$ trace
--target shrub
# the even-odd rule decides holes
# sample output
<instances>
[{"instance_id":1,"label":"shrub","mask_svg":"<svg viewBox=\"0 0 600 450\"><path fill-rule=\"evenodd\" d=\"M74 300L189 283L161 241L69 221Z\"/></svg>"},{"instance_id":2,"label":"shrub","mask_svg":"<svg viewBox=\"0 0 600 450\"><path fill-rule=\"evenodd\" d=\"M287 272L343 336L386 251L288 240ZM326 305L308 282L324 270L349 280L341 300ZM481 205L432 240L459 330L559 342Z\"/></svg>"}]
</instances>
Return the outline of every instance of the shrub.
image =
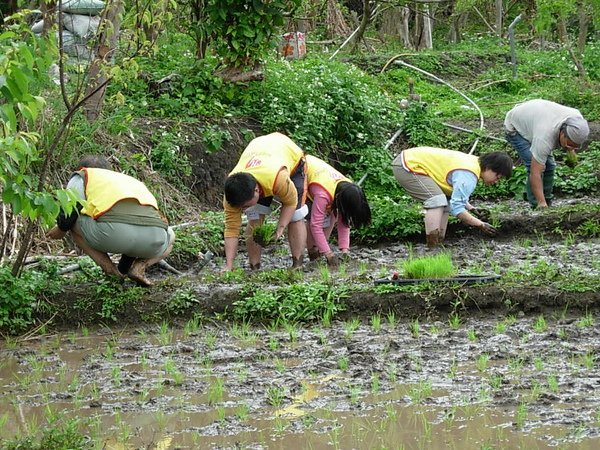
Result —
<instances>
[{"instance_id":1,"label":"shrub","mask_svg":"<svg viewBox=\"0 0 600 450\"><path fill-rule=\"evenodd\" d=\"M346 153L376 143L381 143L388 130L397 128L400 116L393 102L379 90L375 80L356 68L340 62L308 58L291 63L284 61L273 61L267 65L264 81L252 84L245 95L249 114L256 116L261 122L265 132L285 131L301 146L308 151L321 150L324 155L335 153L337 160L344 161Z\"/></svg>"},{"instance_id":2,"label":"shrub","mask_svg":"<svg viewBox=\"0 0 600 450\"><path fill-rule=\"evenodd\" d=\"M359 242L372 243L384 240L395 240L416 235L422 232L423 226L423 220L420 211L420 205L415 202L410 201L408 197L404 197L400 200L395 200L387 196L371 196L369 200L372 212L372 222L370 226L357 230L351 230Z\"/></svg>"},{"instance_id":3,"label":"shrub","mask_svg":"<svg viewBox=\"0 0 600 450\"><path fill-rule=\"evenodd\" d=\"M32 314L40 308L45 295L52 295L58 293L63 281L58 277L55 267L50 265L47 270L43 272L28 270L23 272L20 277L14 277L11 273L11 268L7 266L0 266L0 302L0 329L7 329L11 334L24 330L33 323Z\"/></svg>"},{"instance_id":4,"label":"shrub","mask_svg":"<svg viewBox=\"0 0 600 450\"><path fill-rule=\"evenodd\" d=\"M346 296L346 289L342 287L336 287L320 283L311 283L309 284L297 284L271 291L257 290L248 297L234 302L233 314L235 318L246 320L268 321L278 323L305 321L327 318L331 319L339 312L344 310L344 306L339 301Z\"/></svg>"}]
</instances>

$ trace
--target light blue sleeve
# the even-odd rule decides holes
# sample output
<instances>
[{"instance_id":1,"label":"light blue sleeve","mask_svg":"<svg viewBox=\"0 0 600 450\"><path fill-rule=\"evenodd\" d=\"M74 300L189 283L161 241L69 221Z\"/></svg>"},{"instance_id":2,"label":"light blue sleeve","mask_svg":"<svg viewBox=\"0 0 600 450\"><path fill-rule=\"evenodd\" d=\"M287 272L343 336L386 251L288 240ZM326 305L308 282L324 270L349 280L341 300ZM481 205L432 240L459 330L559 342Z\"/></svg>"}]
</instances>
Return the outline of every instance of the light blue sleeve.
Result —
<instances>
[{"instance_id":1,"label":"light blue sleeve","mask_svg":"<svg viewBox=\"0 0 600 450\"><path fill-rule=\"evenodd\" d=\"M469 200L469 198L477 186L478 179L474 173L466 170L456 170L451 173L449 181L453 187L453 191L449 201L450 211L452 215L456 216L466 210L466 206Z\"/></svg>"},{"instance_id":2,"label":"light blue sleeve","mask_svg":"<svg viewBox=\"0 0 600 450\"><path fill-rule=\"evenodd\" d=\"M86 199L85 192L84 181L82 177L78 174L74 174L69 180L66 189L71 189L77 193L78 197L82 199Z\"/></svg>"}]
</instances>

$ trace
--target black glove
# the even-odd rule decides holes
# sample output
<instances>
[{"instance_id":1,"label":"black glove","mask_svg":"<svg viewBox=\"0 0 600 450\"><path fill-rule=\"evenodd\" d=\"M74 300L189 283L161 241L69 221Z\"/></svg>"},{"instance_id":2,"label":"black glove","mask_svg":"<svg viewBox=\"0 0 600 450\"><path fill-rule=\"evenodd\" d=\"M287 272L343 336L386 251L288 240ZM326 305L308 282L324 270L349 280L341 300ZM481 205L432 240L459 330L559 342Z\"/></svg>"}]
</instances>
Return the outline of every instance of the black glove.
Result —
<instances>
[{"instance_id":1,"label":"black glove","mask_svg":"<svg viewBox=\"0 0 600 450\"><path fill-rule=\"evenodd\" d=\"M488 223L486 222L482 222L482 223L479 227L484 233L488 235L493 236L497 234L497 229Z\"/></svg>"}]
</instances>

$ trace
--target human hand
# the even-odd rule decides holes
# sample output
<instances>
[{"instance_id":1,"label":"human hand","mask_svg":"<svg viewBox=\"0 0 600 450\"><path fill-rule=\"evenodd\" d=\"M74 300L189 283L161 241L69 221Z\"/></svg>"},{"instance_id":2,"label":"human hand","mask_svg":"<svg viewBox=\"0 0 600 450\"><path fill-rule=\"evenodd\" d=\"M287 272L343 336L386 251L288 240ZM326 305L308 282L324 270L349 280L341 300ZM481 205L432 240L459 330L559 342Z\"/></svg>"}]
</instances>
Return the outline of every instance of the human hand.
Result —
<instances>
[{"instance_id":1,"label":"human hand","mask_svg":"<svg viewBox=\"0 0 600 450\"><path fill-rule=\"evenodd\" d=\"M313 247L308 249L308 253L309 261L314 261L320 258L320 253L318 249L319 248Z\"/></svg>"},{"instance_id":2,"label":"human hand","mask_svg":"<svg viewBox=\"0 0 600 450\"><path fill-rule=\"evenodd\" d=\"M49 230L46 234L47 237L51 239L61 239L65 237L66 233L58 228L58 226L54 226L53 228Z\"/></svg>"},{"instance_id":3,"label":"human hand","mask_svg":"<svg viewBox=\"0 0 600 450\"><path fill-rule=\"evenodd\" d=\"M488 222L489 221L491 217L491 213L488 209L480 208L473 208L468 212L470 213L482 221Z\"/></svg>"},{"instance_id":4,"label":"human hand","mask_svg":"<svg viewBox=\"0 0 600 450\"><path fill-rule=\"evenodd\" d=\"M497 229L488 223L482 221L480 226L479 227L484 233L488 235L493 236L497 234Z\"/></svg>"},{"instance_id":5,"label":"human hand","mask_svg":"<svg viewBox=\"0 0 600 450\"><path fill-rule=\"evenodd\" d=\"M339 265L339 258L332 252L325 254L326 258L328 267L332 269L337 269Z\"/></svg>"}]
</instances>

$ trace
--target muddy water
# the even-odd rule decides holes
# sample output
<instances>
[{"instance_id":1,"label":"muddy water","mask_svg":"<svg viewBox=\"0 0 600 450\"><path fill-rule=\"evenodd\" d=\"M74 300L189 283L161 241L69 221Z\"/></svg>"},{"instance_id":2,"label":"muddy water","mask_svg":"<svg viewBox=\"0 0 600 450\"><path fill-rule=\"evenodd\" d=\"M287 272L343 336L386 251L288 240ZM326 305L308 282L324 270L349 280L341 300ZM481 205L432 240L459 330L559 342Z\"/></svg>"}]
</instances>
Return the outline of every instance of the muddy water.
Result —
<instances>
[{"instance_id":1,"label":"muddy water","mask_svg":"<svg viewBox=\"0 0 600 450\"><path fill-rule=\"evenodd\" d=\"M278 330L210 322L177 330L168 328L80 330L20 343L2 342L0 376L0 420L5 423L0 432L1 440L39 429L57 418L81 417L81 428L96 448L132 449L221 448L574 448L590 449L600 447L600 335L595 314L544 316L501 317L491 314L460 318L460 323L450 323L446 318L421 322L389 319L338 322L329 327L309 327Z\"/></svg>"}]
</instances>

